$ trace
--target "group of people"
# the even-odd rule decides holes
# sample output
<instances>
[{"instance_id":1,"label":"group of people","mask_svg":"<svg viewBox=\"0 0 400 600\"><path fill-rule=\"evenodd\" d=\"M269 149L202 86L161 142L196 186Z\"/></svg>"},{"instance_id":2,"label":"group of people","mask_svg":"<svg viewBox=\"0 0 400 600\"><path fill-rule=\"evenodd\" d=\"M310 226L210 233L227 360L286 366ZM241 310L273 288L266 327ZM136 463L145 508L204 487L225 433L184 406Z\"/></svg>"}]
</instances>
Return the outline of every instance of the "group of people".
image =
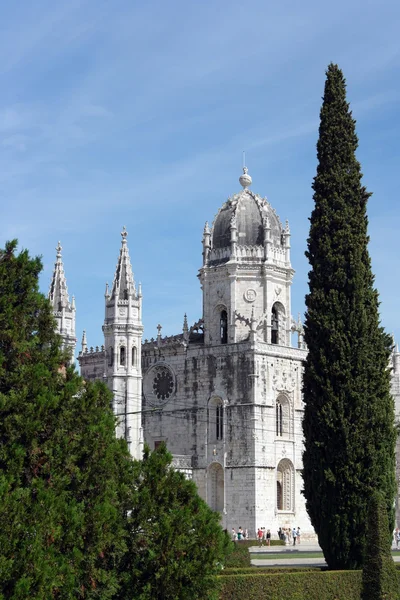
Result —
<instances>
[{"instance_id":1,"label":"group of people","mask_svg":"<svg viewBox=\"0 0 400 600\"><path fill-rule=\"evenodd\" d=\"M257 538L260 544L261 545L262 545L264 540L265 540L267 545L270 546L271 536L271 534L270 529L265 530L265 527L259 527L259 528L257 532Z\"/></svg>"},{"instance_id":2,"label":"group of people","mask_svg":"<svg viewBox=\"0 0 400 600\"><path fill-rule=\"evenodd\" d=\"M248 530L248 529L243 530L241 526L239 526L237 533L235 529L236 528L232 528L231 537L232 535L232 540L235 541L245 540L249 539Z\"/></svg>"},{"instance_id":3,"label":"group of people","mask_svg":"<svg viewBox=\"0 0 400 600\"><path fill-rule=\"evenodd\" d=\"M279 539L285 542L285 544L289 544L293 543L293 545L300 544L301 536L300 527L287 528L283 528L279 527L278 534Z\"/></svg>"},{"instance_id":4,"label":"group of people","mask_svg":"<svg viewBox=\"0 0 400 600\"><path fill-rule=\"evenodd\" d=\"M278 538L288 544L294 543L292 545L300 544L301 538L300 527L286 528L282 528L280 527L278 531ZM270 546L271 542L271 530L264 527L259 527L256 536L261 546L265 540L267 546ZM232 528L231 533L231 537L233 541L249 540L249 536L248 529L243 530L241 525L236 532L236 528ZM400 533L398 540L400 543Z\"/></svg>"}]
</instances>

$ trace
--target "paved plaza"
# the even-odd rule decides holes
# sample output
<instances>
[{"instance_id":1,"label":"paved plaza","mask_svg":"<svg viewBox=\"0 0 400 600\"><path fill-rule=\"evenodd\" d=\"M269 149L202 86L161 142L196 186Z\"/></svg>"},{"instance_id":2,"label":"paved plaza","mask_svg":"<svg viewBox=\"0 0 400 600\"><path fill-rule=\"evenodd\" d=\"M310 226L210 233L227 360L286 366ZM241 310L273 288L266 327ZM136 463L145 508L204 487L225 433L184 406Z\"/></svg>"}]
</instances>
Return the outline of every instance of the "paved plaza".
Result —
<instances>
[{"instance_id":1,"label":"paved plaza","mask_svg":"<svg viewBox=\"0 0 400 600\"><path fill-rule=\"evenodd\" d=\"M293 567L302 566L326 567L326 563L324 557L316 557L312 555L322 551L318 543L310 543L304 542L299 545L293 546L263 546L255 545L249 548L249 553L258 557L251 560L252 566L261 567L284 567L289 566ZM394 562L400 562L400 551L393 551L392 554ZM269 558L270 554L274 558Z\"/></svg>"}]
</instances>

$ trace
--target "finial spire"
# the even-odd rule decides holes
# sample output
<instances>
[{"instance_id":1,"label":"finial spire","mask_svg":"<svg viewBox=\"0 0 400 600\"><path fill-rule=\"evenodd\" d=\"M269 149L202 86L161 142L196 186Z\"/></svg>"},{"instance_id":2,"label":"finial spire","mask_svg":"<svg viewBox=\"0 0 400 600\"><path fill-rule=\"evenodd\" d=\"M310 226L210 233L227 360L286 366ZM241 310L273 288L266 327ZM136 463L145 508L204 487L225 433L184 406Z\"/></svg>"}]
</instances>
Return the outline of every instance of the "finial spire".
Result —
<instances>
[{"instance_id":1,"label":"finial spire","mask_svg":"<svg viewBox=\"0 0 400 600\"><path fill-rule=\"evenodd\" d=\"M124 225L121 232L122 241L123 245L125 242L125 245L127 241L126 239L128 235L128 233L126 229L125 225Z\"/></svg>"},{"instance_id":2,"label":"finial spire","mask_svg":"<svg viewBox=\"0 0 400 600\"><path fill-rule=\"evenodd\" d=\"M71 361L74 354L76 342L75 331L75 320L76 314L75 299L73 296L71 302L69 297L61 252L62 248L60 241L59 241L56 248L56 260L54 264L54 268L49 290L48 297L53 310L57 325L57 332L61 335L63 348L71 350Z\"/></svg>"},{"instance_id":3,"label":"finial spire","mask_svg":"<svg viewBox=\"0 0 400 600\"><path fill-rule=\"evenodd\" d=\"M127 237L128 233L124 225L121 232L122 243L116 269L113 283L110 296L112 297L116 296L120 300L128 300L128 298L131 294L136 295L136 291L132 269L127 242Z\"/></svg>"},{"instance_id":4,"label":"finial spire","mask_svg":"<svg viewBox=\"0 0 400 600\"><path fill-rule=\"evenodd\" d=\"M248 170L246 166L243 166L243 174L240 176L239 181L243 188L246 189L250 186L252 182L252 178L251 177L248 173Z\"/></svg>"},{"instance_id":5,"label":"finial spire","mask_svg":"<svg viewBox=\"0 0 400 600\"><path fill-rule=\"evenodd\" d=\"M87 343L86 334L86 330L83 330L82 340L81 345L82 353L86 351L87 349Z\"/></svg>"},{"instance_id":6,"label":"finial spire","mask_svg":"<svg viewBox=\"0 0 400 600\"><path fill-rule=\"evenodd\" d=\"M62 248L60 241L59 241L56 248L56 259L52 279L50 286L48 297L55 311L60 311L64 308L70 307L70 304L65 275L61 252Z\"/></svg>"}]
</instances>

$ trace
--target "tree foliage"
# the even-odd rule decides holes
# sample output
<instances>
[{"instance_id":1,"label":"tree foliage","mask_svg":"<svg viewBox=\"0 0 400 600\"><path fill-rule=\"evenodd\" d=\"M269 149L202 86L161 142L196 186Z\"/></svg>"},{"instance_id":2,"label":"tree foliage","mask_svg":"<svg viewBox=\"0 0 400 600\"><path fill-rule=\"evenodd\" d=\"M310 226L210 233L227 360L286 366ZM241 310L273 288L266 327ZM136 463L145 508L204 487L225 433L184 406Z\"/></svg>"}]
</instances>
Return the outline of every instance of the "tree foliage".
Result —
<instances>
[{"instance_id":1,"label":"tree foliage","mask_svg":"<svg viewBox=\"0 0 400 600\"><path fill-rule=\"evenodd\" d=\"M102 384L85 384L72 368L62 369L66 356L61 350L50 305L38 289L38 276L41 269L40 258L31 259L27 251L16 254L15 240L0 252L0 504L1 510L0 545L0 597L15 600L34 600L92 598L112 598L118 586L117 565L125 550L124 535L124 521L131 471L131 461L125 443L115 438L115 421L111 408L110 394Z\"/></svg>"},{"instance_id":2,"label":"tree foliage","mask_svg":"<svg viewBox=\"0 0 400 600\"><path fill-rule=\"evenodd\" d=\"M369 507L366 540L366 556L363 570L362 585L362 600L399 600L400 596L400 588L396 568L391 553L392 535L388 536L388 516L385 501L380 493L374 492L371 497Z\"/></svg>"},{"instance_id":3,"label":"tree foliage","mask_svg":"<svg viewBox=\"0 0 400 600\"><path fill-rule=\"evenodd\" d=\"M393 523L393 501L395 492L394 451L395 438L393 401L390 394L390 373L388 366L392 342L380 325L378 310L379 305L368 250L367 217L366 210L369 194L361 183L362 173L355 154L358 144L354 121L346 99L346 86L341 70L332 63L328 68L322 107L317 149L318 159L317 173L313 183L315 205L312 213L307 256L311 266L309 277L309 293L306 297L305 339L308 349L304 378L304 393L305 409L303 425L305 444L303 477L306 506L330 568L360 568L364 560L368 500L374 490L380 490L384 496L391 530Z\"/></svg>"},{"instance_id":4,"label":"tree foliage","mask_svg":"<svg viewBox=\"0 0 400 600\"><path fill-rule=\"evenodd\" d=\"M171 456L163 444L152 452L145 446L143 461L135 461L135 469L133 491L133 507L128 520L128 550L123 570L124 587L118 598L122 600L160 600L211 599L217 597L217 580L215 576L221 569L225 557L231 546L228 536L220 527L218 513L212 511L204 501L198 496L195 484L185 478L184 474L171 468Z\"/></svg>"}]
</instances>

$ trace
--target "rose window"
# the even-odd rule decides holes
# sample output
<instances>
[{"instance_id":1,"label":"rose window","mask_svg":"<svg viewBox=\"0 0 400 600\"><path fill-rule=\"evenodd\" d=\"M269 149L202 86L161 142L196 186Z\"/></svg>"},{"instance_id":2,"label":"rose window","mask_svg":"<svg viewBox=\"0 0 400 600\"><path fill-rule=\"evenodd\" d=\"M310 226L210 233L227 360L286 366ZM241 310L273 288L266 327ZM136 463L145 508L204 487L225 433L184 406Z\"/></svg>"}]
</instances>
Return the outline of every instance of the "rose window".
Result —
<instances>
[{"instance_id":1,"label":"rose window","mask_svg":"<svg viewBox=\"0 0 400 600\"><path fill-rule=\"evenodd\" d=\"M153 390L155 394L159 400L165 400L169 398L173 391L174 386L173 379L170 372L167 370L163 370L158 372L153 381Z\"/></svg>"}]
</instances>

